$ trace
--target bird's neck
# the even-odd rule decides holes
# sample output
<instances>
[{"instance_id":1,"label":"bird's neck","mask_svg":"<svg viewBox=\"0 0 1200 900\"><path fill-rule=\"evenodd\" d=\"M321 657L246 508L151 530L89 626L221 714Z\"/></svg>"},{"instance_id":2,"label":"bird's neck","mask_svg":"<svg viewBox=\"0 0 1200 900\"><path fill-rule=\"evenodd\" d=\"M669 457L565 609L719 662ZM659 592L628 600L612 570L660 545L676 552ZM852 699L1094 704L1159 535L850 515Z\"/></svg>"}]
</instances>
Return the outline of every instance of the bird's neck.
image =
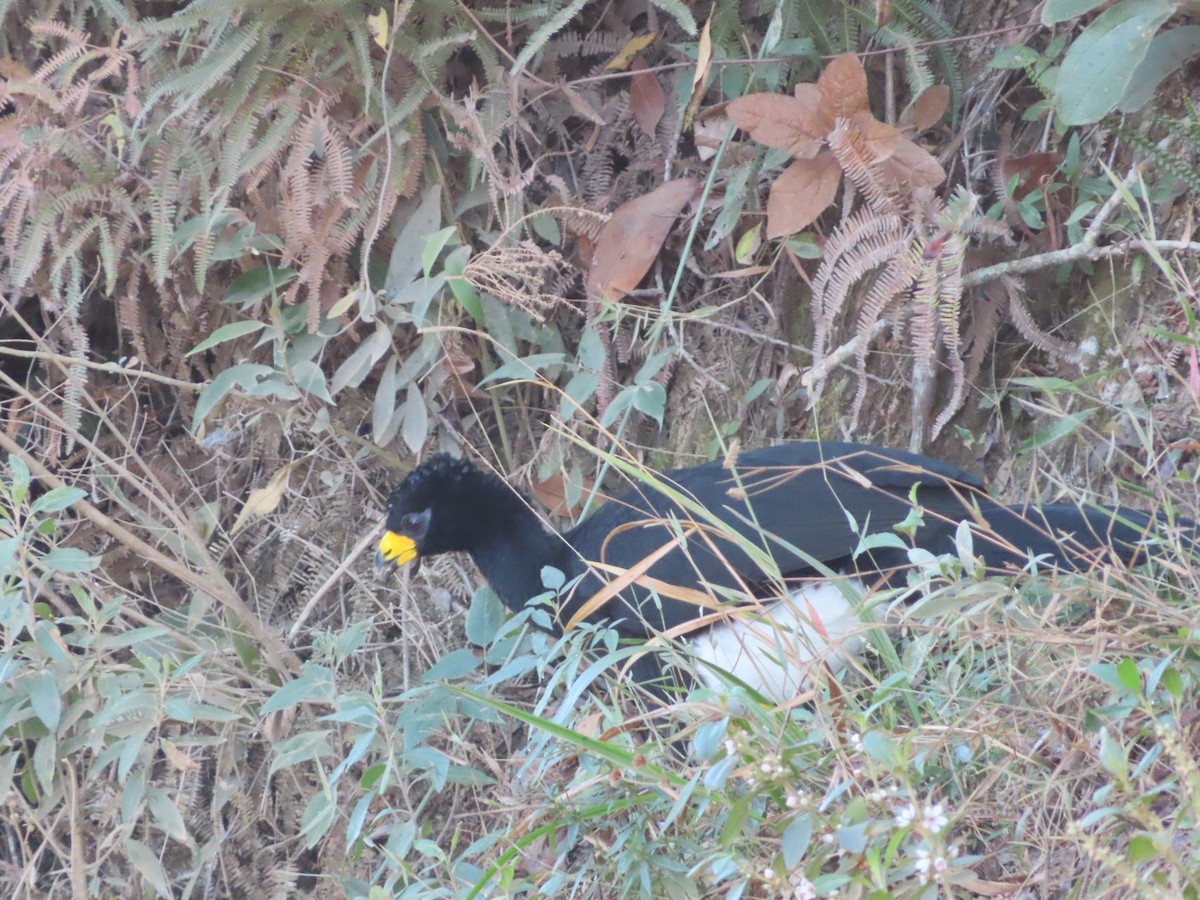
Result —
<instances>
[{"instance_id":1,"label":"bird's neck","mask_svg":"<svg viewBox=\"0 0 1200 900\"><path fill-rule=\"evenodd\" d=\"M497 479L494 502L479 504L480 511L487 510L489 522L478 522L477 539L469 552L489 584L506 606L513 611L521 611L529 599L545 592L541 571L548 566L563 571L570 577L572 554L562 537L548 530L524 499L507 485Z\"/></svg>"}]
</instances>

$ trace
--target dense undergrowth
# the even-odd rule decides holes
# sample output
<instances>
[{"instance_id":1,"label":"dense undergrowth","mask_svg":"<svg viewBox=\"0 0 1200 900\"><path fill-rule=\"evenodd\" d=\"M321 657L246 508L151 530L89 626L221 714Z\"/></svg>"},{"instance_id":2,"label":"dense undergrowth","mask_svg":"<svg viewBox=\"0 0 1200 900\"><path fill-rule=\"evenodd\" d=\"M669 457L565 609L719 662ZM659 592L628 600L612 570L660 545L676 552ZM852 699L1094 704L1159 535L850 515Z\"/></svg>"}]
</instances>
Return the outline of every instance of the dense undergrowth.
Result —
<instances>
[{"instance_id":1,"label":"dense undergrowth","mask_svg":"<svg viewBox=\"0 0 1200 900\"><path fill-rule=\"evenodd\" d=\"M529 626L537 607L511 619L458 559L384 580L369 566L385 491L413 457L441 448L471 454L511 475L559 524L580 516L627 459L659 470L786 438L845 437L919 448L988 473L994 493L1010 500L1132 504L1177 525L1198 515L1200 390L1194 281L1197 129L1187 51L1196 25L1121 3L1078 17L1051 1L1040 24L1003 28L917 0L880 4L724 2L715 5L561 2L495 7L424 1L379 8L352 3L0 3L0 452L0 892L7 896L1095 897L1200 895L1197 566L1168 526L1142 566L979 580L967 545L951 558L914 558L913 590L890 597L864 664L819 677L786 708L699 690L656 708L616 673L634 651L592 625L557 641ZM1087 65L1131 28L1136 51L1104 71L1106 94Z\"/></svg>"}]
</instances>

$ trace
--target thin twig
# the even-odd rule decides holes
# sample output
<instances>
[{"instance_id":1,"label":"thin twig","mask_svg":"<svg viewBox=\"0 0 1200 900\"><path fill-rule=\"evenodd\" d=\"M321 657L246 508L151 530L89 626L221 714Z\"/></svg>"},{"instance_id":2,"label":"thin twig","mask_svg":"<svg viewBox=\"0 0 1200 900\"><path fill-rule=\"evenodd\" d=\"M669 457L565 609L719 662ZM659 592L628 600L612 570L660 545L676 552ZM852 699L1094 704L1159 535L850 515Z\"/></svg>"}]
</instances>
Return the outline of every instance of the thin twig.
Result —
<instances>
[{"instance_id":1,"label":"thin twig","mask_svg":"<svg viewBox=\"0 0 1200 900\"><path fill-rule=\"evenodd\" d=\"M1082 243L1057 251L998 264L974 271L963 278L963 286L968 287L1007 275L1018 275L1084 259L1093 260L1122 256L1141 248L1157 250L1163 252L1184 252L1200 254L1200 242L1161 240L1148 240L1132 238L1118 243L1101 247L1087 247Z\"/></svg>"},{"instance_id":2,"label":"thin twig","mask_svg":"<svg viewBox=\"0 0 1200 900\"><path fill-rule=\"evenodd\" d=\"M131 379L140 379L153 381L181 389L197 393L203 391L207 384L191 382L162 375L139 368L126 367L114 362L95 362L82 358L40 350L26 351L0 345L0 355L60 363L65 366L79 366L112 374L123 375Z\"/></svg>"}]
</instances>

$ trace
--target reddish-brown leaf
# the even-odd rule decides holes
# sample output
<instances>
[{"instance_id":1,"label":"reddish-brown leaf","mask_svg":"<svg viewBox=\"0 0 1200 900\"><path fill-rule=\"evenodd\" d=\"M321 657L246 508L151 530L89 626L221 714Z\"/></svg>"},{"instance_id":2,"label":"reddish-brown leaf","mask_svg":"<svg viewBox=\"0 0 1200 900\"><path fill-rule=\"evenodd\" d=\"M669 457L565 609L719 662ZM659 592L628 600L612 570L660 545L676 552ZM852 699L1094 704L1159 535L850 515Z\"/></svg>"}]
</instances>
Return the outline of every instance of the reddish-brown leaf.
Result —
<instances>
[{"instance_id":1,"label":"reddish-brown leaf","mask_svg":"<svg viewBox=\"0 0 1200 900\"><path fill-rule=\"evenodd\" d=\"M891 157L905 139L899 130L876 119L866 110L853 114L849 119L862 137L872 162L879 163Z\"/></svg>"},{"instance_id":2,"label":"reddish-brown leaf","mask_svg":"<svg viewBox=\"0 0 1200 900\"><path fill-rule=\"evenodd\" d=\"M833 115L848 118L854 114L868 109L868 99L866 74L861 63L854 53L847 53L839 56L829 63L819 77L817 85Z\"/></svg>"},{"instance_id":3,"label":"reddish-brown leaf","mask_svg":"<svg viewBox=\"0 0 1200 900\"><path fill-rule=\"evenodd\" d=\"M1003 161L1002 172L1003 181L1006 186L1015 174L1019 177L1014 197L1019 200L1024 198L1053 179L1055 173L1063 158L1061 154L1055 153L1044 152L1027 154L1021 157L1009 157Z\"/></svg>"},{"instance_id":4,"label":"reddish-brown leaf","mask_svg":"<svg viewBox=\"0 0 1200 900\"><path fill-rule=\"evenodd\" d=\"M929 128L942 118L949 106L950 100L950 90L948 86L939 84L930 87L914 100L906 114L911 111L914 133L919 133Z\"/></svg>"},{"instance_id":5,"label":"reddish-brown leaf","mask_svg":"<svg viewBox=\"0 0 1200 900\"><path fill-rule=\"evenodd\" d=\"M648 67L643 58L639 57L632 62L630 69L634 72L630 89L630 106L637 123L648 136L653 138L658 124L665 111L665 95L656 77L647 71Z\"/></svg>"},{"instance_id":6,"label":"reddish-brown leaf","mask_svg":"<svg viewBox=\"0 0 1200 900\"><path fill-rule=\"evenodd\" d=\"M893 154L883 165L883 174L885 178L910 191L920 188L933 188L945 181L945 172L935 159L923 149L908 139L904 139Z\"/></svg>"},{"instance_id":7,"label":"reddish-brown leaf","mask_svg":"<svg viewBox=\"0 0 1200 900\"><path fill-rule=\"evenodd\" d=\"M758 93L744 96L729 103L725 112L737 127L748 132L754 140L771 147L785 149L798 158L810 158L816 155L827 132L821 129L821 119L816 106L808 97L798 98L782 94Z\"/></svg>"},{"instance_id":8,"label":"reddish-brown leaf","mask_svg":"<svg viewBox=\"0 0 1200 900\"><path fill-rule=\"evenodd\" d=\"M674 221L692 197L697 187L696 179L688 177L670 181L648 194L622 204L613 214L598 236L588 273L586 287L589 298L614 300L634 289L647 272L657 256Z\"/></svg>"},{"instance_id":9,"label":"reddish-brown leaf","mask_svg":"<svg viewBox=\"0 0 1200 900\"><path fill-rule=\"evenodd\" d=\"M799 100L809 105L812 111L812 131L822 138L828 135L834 126L834 116L819 87L814 83L806 83L795 84L794 91L794 96Z\"/></svg>"},{"instance_id":10,"label":"reddish-brown leaf","mask_svg":"<svg viewBox=\"0 0 1200 900\"><path fill-rule=\"evenodd\" d=\"M533 493L538 502L552 515L558 517L578 514L581 510L578 505L572 507L566 501L567 485L565 477L560 474L553 474L543 481L536 481L533 486ZM582 497L586 498L592 490L592 480L584 478L583 483Z\"/></svg>"},{"instance_id":11,"label":"reddish-brown leaf","mask_svg":"<svg viewBox=\"0 0 1200 900\"><path fill-rule=\"evenodd\" d=\"M774 238L794 234L813 222L834 200L841 179L842 171L833 154L825 150L813 159L795 160L776 180L770 190L767 207L767 238Z\"/></svg>"}]
</instances>

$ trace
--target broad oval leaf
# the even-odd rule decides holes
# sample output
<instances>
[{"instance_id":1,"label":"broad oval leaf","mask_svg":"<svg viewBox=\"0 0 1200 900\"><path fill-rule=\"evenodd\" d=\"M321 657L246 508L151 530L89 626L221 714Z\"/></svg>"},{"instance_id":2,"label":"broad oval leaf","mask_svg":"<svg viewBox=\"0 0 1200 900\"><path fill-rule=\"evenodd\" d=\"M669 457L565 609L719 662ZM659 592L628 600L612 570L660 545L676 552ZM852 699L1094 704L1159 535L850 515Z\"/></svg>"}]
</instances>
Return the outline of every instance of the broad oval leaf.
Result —
<instances>
[{"instance_id":1,"label":"broad oval leaf","mask_svg":"<svg viewBox=\"0 0 1200 900\"><path fill-rule=\"evenodd\" d=\"M1169 0L1125 0L1100 14L1071 45L1065 57L1055 85L1056 106L1061 120L1068 125L1082 125L1097 121L1114 108L1124 95L1136 69L1145 57L1156 31L1173 13L1178 4Z\"/></svg>"},{"instance_id":2,"label":"broad oval leaf","mask_svg":"<svg viewBox=\"0 0 1200 900\"><path fill-rule=\"evenodd\" d=\"M650 193L627 202L618 207L599 234L587 276L586 288L589 298L612 300L617 299L635 288L653 264L675 220L692 197L697 186L695 178L686 177L670 181Z\"/></svg>"},{"instance_id":3,"label":"broad oval leaf","mask_svg":"<svg viewBox=\"0 0 1200 900\"><path fill-rule=\"evenodd\" d=\"M797 159L780 175L771 188L767 205L767 238L775 238L790 235L808 226L833 202L841 182L842 170L831 152L822 152L814 159Z\"/></svg>"}]
</instances>

